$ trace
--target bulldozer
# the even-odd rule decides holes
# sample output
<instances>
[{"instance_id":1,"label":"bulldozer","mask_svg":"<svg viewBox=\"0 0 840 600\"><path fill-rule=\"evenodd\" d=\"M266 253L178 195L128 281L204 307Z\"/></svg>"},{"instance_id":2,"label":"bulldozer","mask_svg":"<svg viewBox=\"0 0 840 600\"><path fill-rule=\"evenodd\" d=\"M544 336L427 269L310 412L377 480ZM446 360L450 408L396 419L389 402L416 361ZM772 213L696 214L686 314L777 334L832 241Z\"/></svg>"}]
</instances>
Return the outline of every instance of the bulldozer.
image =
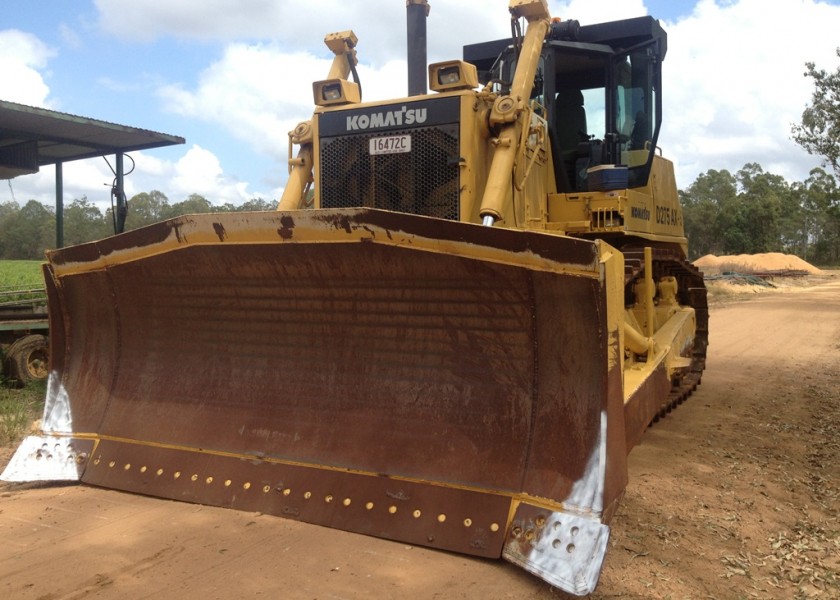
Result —
<instances>
[{"instance_id":1,"label":"bulldozer","mask_svg":"<svg viewBox=\"0 0 840 600\"><path fill-rule=\"evenodd\" d=\"M358 39L351 30L328 34L324 41L334 56L327 78L313 83L314 114L289 134L289 178L276 212L186 215L94 242L49 252L44 270L49 302L51 366L41 433L25 439L2 476L7 480L73 480L117 490L261 513L468 555L506 559L572 595L588 595L598 583L613 518L628 481L627 456L650 424L683 401L701 381L708 339L708 314L702 274L689 262L673 166L657 146L662 122L662 68L668 37L658 21L648 16L592 25L551 18L546 0L510 0L511 37L465 46L460 59L425 65L426 0L408 0L408 96L366 103L356 71Z\"/></svg>"}]
</instances>

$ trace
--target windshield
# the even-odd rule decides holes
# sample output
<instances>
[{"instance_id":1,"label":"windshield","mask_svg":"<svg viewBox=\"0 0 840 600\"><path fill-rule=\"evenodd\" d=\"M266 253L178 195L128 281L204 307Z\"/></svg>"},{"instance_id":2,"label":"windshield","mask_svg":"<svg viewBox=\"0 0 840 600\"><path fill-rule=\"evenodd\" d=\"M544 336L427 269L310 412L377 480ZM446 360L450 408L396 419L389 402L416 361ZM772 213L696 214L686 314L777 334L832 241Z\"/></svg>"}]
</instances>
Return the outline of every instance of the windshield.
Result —
<instances>
[{"instance_id":1,"label":"windshield","mask_svg":"<svg viewBox=\"0 0 840 600\"><path fill-rule=\"evenodd\" d=\"M644 185L647 180L658 131L659 116L658 77L657 62L651 58L650 45L617 55L596 46L589 52L579 46L571 48L555 45L547 48L554 77L546 77L546 97L554 98L553 103L547 104L553 137L553 150L558 189L566 192L587 190L587 171L595 166L611 164L628 168L628 183L630 187Z\"/></svg>"},{"instance_id":2,"label":"windshield","mask_svg":"<svg viewBox=\"0 0 840 600\"><path fill-rule=\"evenodd\" d=\"M629 188L646 185L659 131L661 101L660 94L660 64L657 59L655 41L646 43L625 51L616 52L608 45L553 41L547 43L541 57L531 98L545 109L550 128L557 188L563 192L588 191L588 170L598 165L611 165L627 168ZM515 70L517 56L514 47L510 46L501 53L488 73L495 92L501 94L509 93Z\"/></svg>"}]
</instances>

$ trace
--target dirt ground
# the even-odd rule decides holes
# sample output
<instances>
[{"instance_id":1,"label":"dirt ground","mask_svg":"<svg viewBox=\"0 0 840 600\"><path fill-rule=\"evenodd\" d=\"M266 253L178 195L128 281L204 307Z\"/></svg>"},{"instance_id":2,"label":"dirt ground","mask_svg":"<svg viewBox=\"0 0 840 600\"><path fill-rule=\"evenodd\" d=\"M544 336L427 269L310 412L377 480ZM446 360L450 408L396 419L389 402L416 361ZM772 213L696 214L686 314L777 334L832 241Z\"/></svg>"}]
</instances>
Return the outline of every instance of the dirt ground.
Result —
<instances>
[{"instance_id":1,"label":"dirt ground","mask_svg":"<svg viewBox=\"0 0 840 600\"><path fill-rule=\"evenodd\" d=\"M702 385L687 402L648 430L642 442L630 455L630 484L612 527L610 547L595 599L625 598L642 599L840 598L840 278L837 274L758 294L723 288L713 294L708 368ZM507 563L459 556L256 514L190 505L83 486L0 484L0 596L12 599L65 600L89 598L282 598L287 599L456 598L559 599L567 596ZM5 448L0 463L5 463L11 452Z\"/></svg>"}]
</instances>

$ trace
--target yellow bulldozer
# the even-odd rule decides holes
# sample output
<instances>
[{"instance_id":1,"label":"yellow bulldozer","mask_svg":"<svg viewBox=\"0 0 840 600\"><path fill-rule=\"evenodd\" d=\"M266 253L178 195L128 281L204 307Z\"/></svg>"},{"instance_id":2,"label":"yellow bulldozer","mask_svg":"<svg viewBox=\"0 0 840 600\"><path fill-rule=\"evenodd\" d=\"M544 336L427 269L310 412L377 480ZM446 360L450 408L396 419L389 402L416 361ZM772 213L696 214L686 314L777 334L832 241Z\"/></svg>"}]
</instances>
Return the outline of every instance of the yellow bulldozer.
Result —
<instances>
[{"instance_id":1,"label":"yellow bulldozer","mask_svg":"<svg viewBox=\"0 0 840 600\"><path fill-rule=\"evenodd\" d=\"M289 179L277 212L205 214L180 217L95 242L49 252L45 272L49 301L51 366L42 432L25 440L2 476L5 480L70 479L114 489L274 515L428 547L511 561L563 590L582 596L596 587L607 545L609 526L627 483L627 456L651 422L687 397L700 382L706 355L708 313L702 275L689 263L672 163L656 147L662 121L662 67L667 34L651 16L591 25L551 18L546 0L510 0L511 38L464 46L463 59L425 65L426 0L408 0L409 96L364 103L356 71L357 38L350 30L328 35L325 42L335 56L327 79L313 83L314 115L290 133Z\"/></svg>"}]
</instances>

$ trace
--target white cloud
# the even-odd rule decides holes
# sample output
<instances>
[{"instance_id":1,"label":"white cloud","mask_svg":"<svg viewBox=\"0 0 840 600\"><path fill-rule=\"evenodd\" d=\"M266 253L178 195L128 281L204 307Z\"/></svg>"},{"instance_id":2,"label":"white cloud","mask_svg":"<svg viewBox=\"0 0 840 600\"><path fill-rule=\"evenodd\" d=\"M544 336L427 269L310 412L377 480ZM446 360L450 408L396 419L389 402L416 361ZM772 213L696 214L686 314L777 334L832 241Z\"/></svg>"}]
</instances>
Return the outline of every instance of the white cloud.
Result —
<instances>
[{"instance_id":1,"label":"white cloud","mask_svg":"<svg viewBox=\"0 0 840 600\"><path fill-rule=\"evenodd\" d=\"M114 181L114 175L105 159L101 158L69 162L63 165L63 181L65 190L64 201L68 203L75 199L85 196L91 201L103 207L109 201L111 187ZM113 156L107 158L111 165L115 165ZM47 173L54 170L46 169Z\"/></svg>"},{"instance_id":2,"label":"white cloud","mask_svg":"<svg viewBox=\"0 0 840 600\"><path fill-rule=\"evenodd\" d=\"M99 24L102 29L122 39L149 42L163 37L228 42L270 40L281 44L288 52L306 51L325 58L328 54L322 43L323 35L330 32L352 29L360 39L360 54L363 62L378 67L405 54L405 4L394 0L368 0L364 2L348 2L341 0L309 0L304 3L279 0L251 0L245 4L238 0L145 0L93 0L99 12ZM431 62L459 57L462 45L506 37L511 33L506 0L432 0L427 24L429 56ZM647 11L643 0L571 0L567 1L549 0L552 15L592 23L645 15Z\"/></svg>"},{"instance_id":3,"label":"white cloud","mask_svg":"<svg viewBox=\"0 0 840 600\"><path fill-rule=\"evenodd\" d=\"M802 111L812 95L813 81L803 76L805 62L833 57L837 41L836 32L840 17L840 6L805 0L743 0L717 3L713 0L701 0L691 16L674 24L665 24L669 37L669 48L665 63L665 101L662 145L667 153L677 159L679 184L686 187L701 173L711 169L739 170L746 162L757 162L766 170L782 175L791 180L805 180L809 170L819 164L819 159L808 155L789 139L791 124L800 122Z\"/></svg>"},{"instance_id":4,"label":"white cloud","mask_svg":"<svg viewBox=\"0 0 840 600\"><path fill-rule=\"evenodd\" d=\"M135 173L142 177L160 180L166 178L171 177L174 171L173 163L162 159L146 152L131 153ZM129 189L126 194L132 195L141 191L151 191L146 189L139 189L136 191ZM130 184L126 182L126 188Z\"/></svg>"},{"instance_id":5,"label":"white cloud","mask_svg":"<svg viewBox=\"0 0 840 600\"><path fill-rule=\"evenodd\" d=\"M158 92L168 110L187 117L211 122L225 129L233 136L249 144L258 152L272 156L277 160L285 160L287 132L312 111L311 85L301 84L319 73L326 75L330 62L304 53L286 53L273 44L230 44L219 61L211 65L200 74L197 86L193 91L177 85L163 86Z\"/></svg>"},{"instance_id":6,"label":"white cloud","mask_svg":"<svg viewBox=\"0 0 840 600\"><path fill-rule=\"evenodd\" d=\"M139 3L134 0L94 0L99 12L99 24L102 29L119 38L149 42L164 36L222 42L269 40L279 43L289 52L306 51L322 57L328 57L328 52L322 42L324 34L352 29L360 39L360 52L365 63L379 65L405 53L405 3L389 0L369 0L365 2L347 2L340 0L309 0L305 3L271 0L252 0L246 4L236 0L149 0ZM441 60L460 56L462 44L504 37L510 30L506 0L450 0L431 3L431 11L427 26L431 60Z\"/></svg>"},{"instance_id":7,"label":"white cloud","mask_svg":"<svg viewBox=\"0 0 840 600\"><path fill-rule=\"evenodd\" d=\"M62 172L63 184L63 201L65 206L76 199L86 197L103 211L110 205L110 187L114 177L108 166L102 158L97 158L64 163ZM2 183L0 190L0 203L14 200L23 205L30 200L36 200L47 206L55 207L56 201L55 168L51 166L44 166L36 174L23 176Z\"/></svg>"},{"instance_id":8,"label":"white cloud","mask_svg":"<svg viewBox=\"0 0 840 600\"><path fill-rule=\"evenodd\" d=\"M298 17L300 4L270 0L250 0L246 6L239 0L182 0L175 2L168 0L148 0L139 3L132 0L93 0L99 11L100 26L113 34L135 40L149 41L166 35L200 39L229 40L244 37L264 37L278 23Z\"/></svg>"},{"instance_id":9,"label":"white cloud","mask_svg":"<svg viewBox=\"0 0 840 600\"><path fill-rule=\"evenodd\" d=\"M124 181L126 197L130 198L138 193L158 190L166 194L171 204L185 200L191 194L200 194L218 206L227 203L238 205L254 197L247 182L233 180L225 174L218 158L211 152L195 144L182 156L175 160L165 160L144 152L131 152L125 162L126 177ZM110 206L110 192L114 177L110 167L102 157L65 163L63 167L64 206L84 196L104 213ZM21 206L33 198L46 206L55 206L55 170L53 166L44 167L36 174L19 177L0 186L0 203L16 200ZM269 198L278 197L280 190L273 190ZM108 159L113 166L115 160L109 155Z\"/></svg>"},{"instance_id":10,"label":"white cloud","mask_svg":"<svg viewBox=\"0 0 840 600\"><path fill-rule=\"evenodd\" d=\"M251 197L248 191L248 186L246 182L233 181L225 175L218 159L213 153L195 144L188 152L174 164L172 173L166 193L171 193L170 202L176 202L186 198L191 194L198 194L204 196L212 202L220 204L227 202L234 204L240 204Z\"/></svg>"},{"instance_id":11,"label":"white cloud","mask_svg":"<svg viewBox=\"0 0 840 600\"><path fill-rule=\"evenodd\" d=\"M571 0L567 2L553 1L549 3L552 15L566 19L576 19L583 25L598 23L642 16L648 13L643 0L600 0L596 2L589 0Z\"/></svg>"},{"instance_id":12,"label":"white cloud","mask_svg":"<svg viewBox=\"0 0 840 600\"><path fill-rule=\"evenodd\" d=\"M40 71L44 69L54 52L34 35L16 30L2 30L0 34L0 74L0 98L17 103L44 107L48 106L49 89Z\"/></svg>"}]
</instances>

